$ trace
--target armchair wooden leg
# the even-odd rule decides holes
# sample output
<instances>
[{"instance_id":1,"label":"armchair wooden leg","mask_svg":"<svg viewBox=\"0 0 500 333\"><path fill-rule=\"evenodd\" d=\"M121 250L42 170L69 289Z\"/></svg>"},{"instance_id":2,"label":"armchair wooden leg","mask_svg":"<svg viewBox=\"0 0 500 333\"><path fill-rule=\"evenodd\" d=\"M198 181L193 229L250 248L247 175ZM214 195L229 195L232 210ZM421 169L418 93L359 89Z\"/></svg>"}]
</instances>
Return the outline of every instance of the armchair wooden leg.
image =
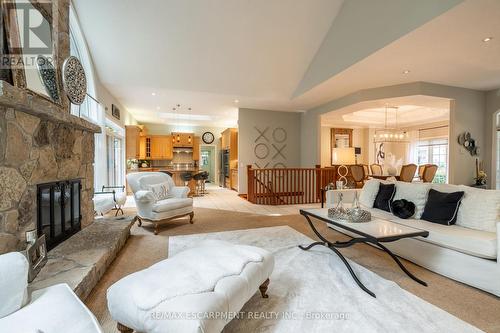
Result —
<instances>
[{"instance_id":1,"label":"armchair wooden leg","mask_svg":"<svg viewBox=\"0 0 500 333\"><path fill-rule=\"evenodd\" d=\"M117 323L117 329L122 333L131 333L134 331L128 327L123 325L119 323Z\"/></svg>"},{"instance_id":2,"label":"armchair wooden leg","mask_svg":"<svg viewBox=\"0 0 500 333\"><path fill-rule=\"evenodd\" d=\"M261 291L262 298L268 298L269 296L267 294L268 284L269 286L270 280L268 279L259 287L260 293Z\"/></svg>"},{"instance_id":3,"label":"armchair wooden leg","mask_svg":"<svg viewBox=\"0 0 500 333\"><path fill-rule=\"evenodd\" d=\"M189 220L190 224L192 224L195 222L193 220L194 216L194 212L191 212L189 216L190 218L190 222Z\"/></svg>"},{"instance_id":4,"label":"armchair wooden leg","mask_svg":"<svg viewBox=\"0 0 500 333\"><path fill-rule=\"evenodd\" d=\"M137 219L138 221L138 226L141 227L142 225L142 219L138 217Z\"/></svg>"},{"instance_id":5,"label":"armchair wooden leg","mask_svg":"<svg viewBox=\"0 0 500 333\"><path fill-rule=\"evenodd\" d=\"M154 223L154 235L158 235L159 231L159 227L158 223Z\"/></svg>"}]
</instances>

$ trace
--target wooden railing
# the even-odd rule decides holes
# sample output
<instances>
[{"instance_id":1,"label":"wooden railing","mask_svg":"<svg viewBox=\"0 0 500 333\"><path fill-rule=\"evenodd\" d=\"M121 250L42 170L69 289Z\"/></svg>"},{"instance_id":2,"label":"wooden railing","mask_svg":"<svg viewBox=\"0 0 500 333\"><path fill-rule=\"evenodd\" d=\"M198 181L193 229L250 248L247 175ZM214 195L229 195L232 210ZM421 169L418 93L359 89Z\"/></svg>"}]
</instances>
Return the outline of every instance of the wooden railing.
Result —
<instances>
[{"instance_id":1,"label":"wooden railing","mask_svg":"<svg viewBox=\"0 0 500 333\"><path fill-rule=\"evenodd\" d=\"M336 179L336 168L321 168L318 166L314 168L290 168L268 169L253 169L251 166L247 166L247 179L248 185L247 192L247 200L255 204L270 205L281 205L300 204L319 203L321 199L321 189L330 183L335 183Z\"/></svg>"}]
</instances>

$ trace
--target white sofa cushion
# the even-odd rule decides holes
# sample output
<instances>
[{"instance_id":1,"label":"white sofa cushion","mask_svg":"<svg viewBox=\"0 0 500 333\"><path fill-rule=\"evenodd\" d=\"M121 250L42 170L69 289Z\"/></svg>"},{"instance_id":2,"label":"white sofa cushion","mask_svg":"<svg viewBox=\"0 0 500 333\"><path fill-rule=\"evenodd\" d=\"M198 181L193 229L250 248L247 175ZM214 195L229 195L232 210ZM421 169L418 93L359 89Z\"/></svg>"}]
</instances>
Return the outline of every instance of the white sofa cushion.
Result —
<instances>
[{"instance_id":1,"label":"white sofa cushion","mask_svg":"<svg viewBox=\"0 0 500 333\"><path fill-rule=\"evenodd\" d=\"M427 221L411 219L406 220L393 217L391 221L408 226L428 231L429 235L427 238L419 237L420 240L428 242L460 252L482 258L493 259L497 259L497 238L496 233L476 230L456 225L450 225L450 226L433 223Z\"/></svg>"},{"instance_id":2,"label":"white sofa cushion","mask_svg":"<svg viewBox=\"0 0 500 333\"><path fill-rule=\"evenodd\" d=\"M359 197L359 203L367 207L372 208L380 187L380 181L375 179L370 179L364 184L363 188Z\"/></svg>"},{"instance_id":3,"label":"white sofa cushion","mask_svg":"<svg viewBox=\"0 0 500 333\"><path fill-rule=\"evenodd\" d=\"M172 198L170 199L166 199L158 201L153 205L153 211L158 213L176 210L177 209L188 207L192 207L193 203L193 202L192 198Z\"/></svg>"},{"instance_id":4,"label":"white sofa cushion","mask_svg":"<svg viewBox=\"0 0 500 333\"><path fill-rule=\"evenodd\" d=\"M424 210L427 199L428 192L430 188L430 185L426 183L411 183L398 181L396 184L396 192L393 200L405 199L415 204L415 212L414 219L420 219L421 216Z\"/></svg>"},{"instance_id":5,"label":"white sofa cushion","mask_svg":"<svg viewBox=\"0 0 500 333\"><path fill-rule=\"evenodd\" d=\"M457 220L456 224L460 226L467 227L473 229L491 232L496 232L496 225L500 220L500 190L487 190L475 188L463 185L459 185L460 190L465 192L465 194L458 212Z\"/></svg>"},{"instance_id":6,"label":"white sofa cushion","mask_svg":"<svg viewBox=\"0 0 500 333\"><path fill-rule=\"evenodd\" d=\"M12 252L6 254L0 255L0 318L4 317L20 309L23 305L27 298L28 271L29 267L27 259L20 252Z\"/></svg>"},{"instance_id":7,"label":"white sofa cushion","mask_svg":"<svg viewBox=\"0 0 500 333\"><path fill-rule=\"evenodd\" d=\"M102 329L94 316L73 292L67 284L60 284L32 292L32 300L28 305L8 316L0 319L0 332L21 333L35 333L39 332L48 333L59 333L63 332L80 333L102 333Z\"/></svg>"}]
</instances>

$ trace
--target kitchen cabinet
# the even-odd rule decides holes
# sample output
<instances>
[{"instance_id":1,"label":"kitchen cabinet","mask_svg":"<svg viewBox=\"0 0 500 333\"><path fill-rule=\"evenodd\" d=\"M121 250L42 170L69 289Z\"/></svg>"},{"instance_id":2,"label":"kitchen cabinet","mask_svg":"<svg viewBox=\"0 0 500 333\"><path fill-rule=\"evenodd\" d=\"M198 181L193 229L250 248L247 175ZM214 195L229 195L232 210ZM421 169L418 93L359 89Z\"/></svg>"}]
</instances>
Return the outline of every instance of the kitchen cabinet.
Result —
<instances>
[{"instance_id":1,"label":"kitchen cabinet","mask_svg":"<svg viewBox=\"0 0 500 333\"><path fill-rule=\"evenodd\" d=\"M150 136L150 159L155 160L173 160L173 153L172 136Z\"/></svg>"},{"instance_id":2,"label":"kitchen cabinet","mask_svg":"<svg viewBox=\"0 0 500 333\"><path fill-rule=\"evenodd\" d=\"M199 161L200 159L200 137L195 136L193 142L193 160L195 161Z\"/></svg>"},{"instance_id":3,"label":"kitchen cabinet","mask_svg":"<svg viewBox=\"0 0 500 333\"><path fill-rule=\"evenodd\" d=\"M236 191L238 191L238 169L231 169L230 182L230 188Z\"/></svg>"},{"instance_id":4,"label":"kitchen cabinet","mask_svg":"<svg viewBox=\"0 0 500 333\"><path fill-rule=\"evenodd\" d=\"M141 136L140 139L140 159L145 160L151 159L151 137L147 136Z\"/></svg>"},{"instance_id":5,"label":"kitchen cabinet","mask_svg":"<svg viewBox=\"0 0 500 333\"><path fill-rule=\"evenodd\" d=\"M139 152L140 150L139 158L143 160L146 159L146 138L145 136L141 136L139 140L140 144L140 145Z\"/></svg>"},{"instance_id":6,"label":"kitchen cabinet","mask_svg":"<svg viewBox=\"0 0 500 333\"><path fill-rule=\"evenodd\" d=\"M229 150L229 154L230 168L237 168L238 152L238 130L235 128L229 128L221 133L221 146L223 150Z\"/></svg>"},{"instance_id":7,"label":"kitchen cabinet","mask_svg":"<svg viewBox=\"0 0 500 333\"><path fill-rule=\"evenodd\" d=\"M181 133L173 132L172 135L173 147L193 147L194 139L194 134L192 133Z\"/></svg>"},{"instance_id":8,"label":"kitchen cabinet","mask_svg":"<svg viewBox=\"0 0 500 333\"><path fill-rule=\"evenodd\" d=\"M140 157L140 136L141 128L138 126L126 126L126 159L139 159Z\"/></svg>"}]
</instances>

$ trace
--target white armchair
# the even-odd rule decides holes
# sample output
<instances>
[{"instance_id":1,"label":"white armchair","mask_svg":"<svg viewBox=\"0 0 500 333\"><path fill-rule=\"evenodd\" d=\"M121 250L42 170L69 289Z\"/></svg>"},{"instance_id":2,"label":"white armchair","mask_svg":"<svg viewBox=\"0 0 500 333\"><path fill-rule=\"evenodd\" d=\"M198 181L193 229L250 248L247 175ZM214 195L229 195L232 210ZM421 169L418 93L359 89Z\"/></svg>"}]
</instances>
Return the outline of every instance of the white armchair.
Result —
<instances>
[{"instance_id":1,"label":"white armchair","mask_svg":"<svg viewBox=\"0 0 500 333\"><path fill-rule=\"evenodd\" d=\"M55 333L65 332L84 333L102 333L102 329L94 316L73 292L67 284L60 284L34 291L31 295L31 300L26 305L27 297L28 262L22 254L17 252L11 252L0 256L0 332L19 333L32 332Z\"/></svg>"},{"instance_id":2,"label":"white armchair","mask_svg":"<svg viewBox=\"0 0 500 333\"><path fill-rule=\"evenodd\" d=\"M189 192L189 188L185 186L176 186L171 177L165 173L157 172L139 172L127 174L127 181L134 195L138 213L139 226L141 226L143 220L150 222L154 225L154 234L158 234L159 225L172 220L186 216L190 218L189 222L193 223L194 212L193 211L193 199L188 197ZM168 198L161 200L157 200L150 187L157 184L168 183L169 187Z\"/></svg>"}]
</instances>

